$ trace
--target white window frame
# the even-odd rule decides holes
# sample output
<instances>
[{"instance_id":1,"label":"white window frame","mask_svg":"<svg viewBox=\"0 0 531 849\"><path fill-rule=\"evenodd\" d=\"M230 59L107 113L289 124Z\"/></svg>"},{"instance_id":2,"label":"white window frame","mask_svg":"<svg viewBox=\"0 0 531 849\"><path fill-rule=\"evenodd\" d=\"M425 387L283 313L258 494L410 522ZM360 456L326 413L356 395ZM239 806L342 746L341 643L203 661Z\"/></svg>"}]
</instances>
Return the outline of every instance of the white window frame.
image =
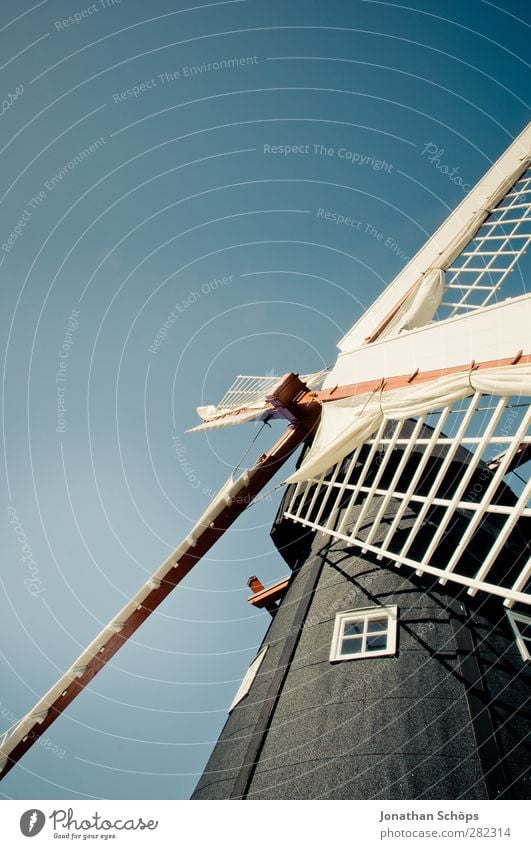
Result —
<instances>
[{"instance_id":1,"label":"white window frame","mask_svg":"<svg viewBox=\"0 0 531 849\"><path fill-rule=\"evenodd\" d=\"M228 709L229 714L241 701L249 692L255 678L263 661L269 645L264 645L255 657L249 666L230 706Z\"/></svg>"},{"instance_id":2,"label":"white window frame","mask_svg":"<svg viewBox=\"0 0 531 849\"><path fill-rule=\"evenodd\" d=\"M518 623L531 626L531 617L525 615L520 613L516 613L508 609L506 613L510 624L515 636L515 641L523 660L527 662L531 660L531 640L522 636Z\"/></svg>"},{"instance_id":3,"label":"white window frame","mask_svg":"<svg viewBox=\"0 0 531 849\"><path fill-rule=\"evenodd\" d=\"M392 655L396 654L398 613L398 606L386 606L384 607L374 607L344 611L336 613L329 662L347 661ZM387 638L387 644L384 649L373 651L363 650L366 643L367 631L367 623L374 619L380 619L387 615L388 623L386 632ZM363 622L363 633L362 651L348 655L340 654L345 625L353 622Z\"/></svg>"}]
</instances>

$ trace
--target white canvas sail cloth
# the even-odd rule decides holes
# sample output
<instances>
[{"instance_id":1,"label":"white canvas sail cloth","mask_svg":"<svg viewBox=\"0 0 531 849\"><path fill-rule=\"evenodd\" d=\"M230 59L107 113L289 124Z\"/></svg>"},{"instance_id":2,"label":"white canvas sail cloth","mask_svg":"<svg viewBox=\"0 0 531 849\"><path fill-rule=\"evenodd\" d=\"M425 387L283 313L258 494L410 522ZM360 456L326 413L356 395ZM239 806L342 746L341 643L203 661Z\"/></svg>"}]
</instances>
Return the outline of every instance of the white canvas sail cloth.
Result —
<instances>
[{"instance_id":1,"label":"white canvas sail cloth","mask_svg":"<svg viewBox=\"0 0 531 849\"><path fill-rule=\"evenodd\" d=\"M321 420L312 446L301 467L287 479L286 483L301 482L318 476L337 463L370 438L378 429L384 419L401 420L427 414L473 394L477 391L490 395L505 396L520 396L531 395L531 365L525 364L473 371L469 370L450 374L433 381L388 391L377 391L323 404Z\"/></svg>"},{"instance_id":2,"label":"white canvas sail cloth","mask_svg":"<svg viewBox=\"0 0 531 849\"><path fill-rule=\"evenodd\" d=\"M475 235L490 213L504 197L523 171L528 168L531 161L531 154L518 160L517 164L505 178L500 181L499 175L495 175L489 180L485 180L478 208L471 212L470 218L460 226L456 218L454 226L447 234L450 238L448 244L438 252L437 260L431 266L423 270L395 314L387 325L379 334L380 338L390 337L405 330L410 330L424 326L432 320L442 300L445 289L444 272L461 253ZM407 267L399 276L399 279L409 267L414 272L417 258L425 249L423 248Z\"/></svg>"},{"instance_id":3,"label":"white canvas sail cloth","mask_svg":"<svg viewBox=\"0 0 531 849\"><path fill-rule=\"evenodd\" d=\"M395 308L396 304L400 305L387 325L378 334L379 338L389 338L403 330L423 326L431 321L439 305L443 292L443 282L442 273L451 266L491 213L531 163L531 122L433 235L400 272L374 303L339 342L338 346L342 352L350 352L366 344L367 339Z\"/></svg>"},{"instance_id":4,"label":"white canvas sail cloth","mask_svg":"<svg viewBox=\"0 0 531 849\"><path fill-rule=\"evenodd\" d=\"M393 335L404 330L410 330L424 326L432 320L440 304L445 290L444 271L440 268L429 268L419 280L393 319L382 333L381 337Z\"/></svg>"},{"instance_id":5,"label":"white canvas sail cloth","mask_svg":"<svg viewBox=\"0 0 531 849\"><path fill-rule=\"evenodd\" d=\"M201 431L224 427L235 424L241 424L252 421L259 418L266 409L267 405L264 403L258 407L252 408L245 411L240 411L233 413L226 412L214 405L210 405L203 407L197 407L198 416L203 419L203 423L187 430L187 433L201 432Z\"/></svg>"}]
</instances>

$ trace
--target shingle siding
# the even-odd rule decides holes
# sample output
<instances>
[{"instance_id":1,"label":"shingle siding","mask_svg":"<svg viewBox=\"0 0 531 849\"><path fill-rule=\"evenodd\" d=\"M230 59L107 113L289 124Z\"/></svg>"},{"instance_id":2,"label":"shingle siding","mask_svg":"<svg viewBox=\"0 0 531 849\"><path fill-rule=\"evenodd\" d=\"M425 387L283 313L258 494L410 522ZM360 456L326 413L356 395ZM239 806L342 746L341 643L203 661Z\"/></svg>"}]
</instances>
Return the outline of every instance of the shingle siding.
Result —
<instances>
[{"instance_id":1,"label":"shingle siding","mask_svg":"<svg viewBox=\"0 0 531 849\"><path fill-rule=\"evenodd\" d=\"M263 642L270 646L251 691L230 715L192 798L230 798L265 700L287 636L293 633L293 624L310 571L318 565L318 579L289 668L266 732L258 761L251 775L246 796L251 799L431 799L482 799L492 794L492 782L485 780L486 747L478 751L478 738L491 723L505 781L515 798L526 798L525 780L521 776L529 757L522 741L526 732L525 702L529 686L529 674L516 648L500 600L479 595L473 600L457 587L443 587L430 576L417 577L408 569L399 569L323 536L300 542L300 527L278 518L273 533L295 570L288 590ZM335 615L338 611L393 604L399 607L397 655L330 663L329 658ZM468 700L465 670L477 669L473 683L476 702ZM466 644L474 645L474 663L463 666ZM483 705L479 722L472 722L471 706ZM462 614L461 602L469 606L470 613ZM404 527L415 519L413 515L404 518Z\"/></svg>"}]
</instances>

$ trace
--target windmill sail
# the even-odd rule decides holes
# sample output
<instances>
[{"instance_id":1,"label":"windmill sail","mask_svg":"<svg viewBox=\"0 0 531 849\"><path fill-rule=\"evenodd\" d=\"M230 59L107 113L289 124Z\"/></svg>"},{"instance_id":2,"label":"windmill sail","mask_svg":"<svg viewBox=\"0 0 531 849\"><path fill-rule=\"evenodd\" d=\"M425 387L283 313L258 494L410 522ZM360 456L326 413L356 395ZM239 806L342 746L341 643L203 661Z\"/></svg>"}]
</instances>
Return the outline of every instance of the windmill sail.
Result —
<instances>
[{"instance_id":1,"label":"windmill sail","mask_svg":"<svg viewBox=\"0 0 531 849\"><path fill-rule=\"evenodd\" d=\"M410 326L417 326L414 313L420 313L417 321L424 323L436 313L442 293L440 272L445 273L443 307L450 307L452 313L486 305L491 301L524 251L531 237L528 226L529 210L526 198L531 178L528 171L531 160L531 123L523 131L434 234L408 263L363 316L339 342L338 347L343 352L353 351L368 341L395 332L408 323L406 316L416 302L416 308L409 317ZM456 289L460 291L456 301L451 297ZM472 296L483 292L478 301ZM427 276L431 278L429 285L424 284Z\"/></svg>"},{"instance_id":2,"label":"windmill sail","mask_svg":"<svg viewBox=\"0 0 531 849\"><path fill-rule=\"evenodd\" d=\"M199 409L204 428L281 416L291 423L283 437L236 481L229 479L187 537L39 702L0 738L1 779L230 526L300 444L308 441L320 421L311 446L288 483L292 484L284 500L282 523L306 529L304 548L296 533L286 546L296 571L286 587L294 602L273 609L278 636L271 651L260 653L266 673L254 668L245 689L245 700L255 674L271 675L257 708L239 730L250 742L247 750L228 727L230 743L236 742L236 767L230 766L225 793L236 799L268 787L270 768L266 746L261 778L259 759L274 711L294 665L295 680L315 648L310 633L315 599L319 626L337 609L323 600L347 561L359 593L372 601L374 607L359 609L343 644L336 633L329 661L344 660L343 652L386 659L395 654L398 604L388 605L389 596L401 592L395 580L398 568L415 576L431 576L431 612L436 617L441 585L502 600L507 607L530 604L531 564L529 557L530 485L524 473L531 454L529 399L531 392L531 296L508 289L509 274L519 267L531 236L530 128L526 129L363 317L339 343L341 352L334 367L301 380L291 372L282 378L239 376L217 406ZM466 742L475 758L479 751L484 783L493 795L503 795L511 784L492 752L482 748L499 729L484 735L484 717L474 716L476 738ZM444 638L460 644L459 653L473 652L460 636L463 601L452 598ZM469 696L482 674L460 668L461 703L476 713ZM450 702L454 697L445 668L436 669L437 684ZM282 757L293 742L281 715L278 733L283 740ZM413 608L426 589L417 590L411 578L404 578ZM381 668L397 677L410 660ZM528 636L518 629L521 650L528 652ZM349 677L338 672L333 680L342 688ZM515 612L511 627L518 628L523 615ZM300 641L303 662L294 663ZM226 745L220 748L222 760L232 750ZM237 724L239 701L230 717ZM208 780L198 793L210 794ZM321 551L321 536L332 553ZM430 776L418 780L423 789ZM429 709L438 717L438 703ZM483 733L485 743L474 742Z\"/></svg>"},{"instance_id":3,"label":"windmill sail","mask_svg":"<svg viewBox=\"0 0 531 849\"><path fill-rule=\"evenodd\" d=\"M238 375L217 405L199 406L197 412L203 423L186 431L195 432L222 427L234 424L241 424L255 420L267 421L273 418L278 418L282 417L269 400L269 396L281 379L279 376L260 376ZM313 389L321 384L328 370L324 369L318 372L301 376L301 380L307 389Z\"/></svg>"},{"instance_id":4,"label":"windmill sail","mask_svg":"<svg viewBox=\"0 0 531 849\"><path fill-rule=\"evenodd\" d=\"M91 681L131 636L186 576L252 501L307 435L306 426L298 424L290 427L268 452L260 456L254 465L240 474L236 479L229 477L186 537L91 643L32 709L0 735L0 781L14 765Z\"/></svg>"},{"instance_id":5,"label":"windmill sail","mask_svg":"<svg viewBox=\"0 0 531 849\"><path fill-rule=\"evenodd\" d=\"M191 568L190 558L194 557L193 550L202 536L219 518L228 505L249 482L249 471L235 480L230 476L188 535L109 623L30 711L0 736L0 778L14 762L14 754L20 748L29 748L50 724L108 661L120 647Z\"/></svg>"},{"instance_id":6,"label":"windmill sail","mask_svg":"<svg viewBox=\"0 0 531 849\"><path fill-rule=\"evenodd\" d=\"M298 397L297 407L320 403L321 419L312 443L292 476L271 535L293 572L254 662L194 793L195 799L527 799L528 739L526 661L531 660L529 461L531 457L529 398L531 391L531 305L526 292L524 251L531 237L529 163L531 131L528 127L340 343L340 355L320 389Z\"/></svg>"},{"instance_id":7,"label":"windmill sail","mask_svg":"<svg viewBox=\"0 0 531 849\"><path fill-rule=\"evenodd\" d=\"M499 301L511 271L517 270L531 238L531 130L529 126L382 296L340 343L341 353L323 388L340 387L338 401L322 395L324 413L312 447L299 470L287 480L297 484L286 508L285 517L386 560L466 586L472 596L481 589L503 598L507 606L530 602L528 540L522 530L531 517L529 482L513 474L509 490L507 477L529 458L531 375L531 294L525 294ZM438 549L442 539L452 533L456 548L448 562L441 562ZM457 479L451 469L466 450L466 471ZM469 557L481 534L486 535L483 556ZM400 522L407 513L415 516L406 535ZM507 569L505 546L515 549L514 563ZM397 306L389 310L390 298L403 295Z\"/></svg>"}]
</instances>

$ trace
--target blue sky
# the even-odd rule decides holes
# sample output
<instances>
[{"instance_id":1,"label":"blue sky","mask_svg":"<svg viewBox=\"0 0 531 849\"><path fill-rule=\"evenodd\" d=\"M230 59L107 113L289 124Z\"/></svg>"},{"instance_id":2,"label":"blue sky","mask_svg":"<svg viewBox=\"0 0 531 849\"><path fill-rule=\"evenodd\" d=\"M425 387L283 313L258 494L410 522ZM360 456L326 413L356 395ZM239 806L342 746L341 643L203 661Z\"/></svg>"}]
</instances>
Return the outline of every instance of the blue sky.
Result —
<instances>
[{"instance_id":1,"label":"blue sky","mask_svg":"<svg viewBox=\"0 0 531 849\"><path fill-rule=\"evenodd\" d=\"M0 9L1 68L0 313L3 371L3 495L0 642L0 727L26 712L184 536L256 434L255 425L187 437L198 404L216 402L236 375L315 371L335 360L337 341L527 122L529 12L525 2L419 2L245 0L225 3L53 2L30 3L7 0ZM268 537L277 502L273 497L251 508L197 568L0 785L4 798L188 798L225 720L226 710L268 624L268 616L247 606L246 578L253 573L270 584L288 572ZM257 455L281 433L277 424L253 446ZM172 310L179 315L158 347L153 343ZM8 511L14 509L24 533L24 552Z\"/></svg>"}]
</instances>

